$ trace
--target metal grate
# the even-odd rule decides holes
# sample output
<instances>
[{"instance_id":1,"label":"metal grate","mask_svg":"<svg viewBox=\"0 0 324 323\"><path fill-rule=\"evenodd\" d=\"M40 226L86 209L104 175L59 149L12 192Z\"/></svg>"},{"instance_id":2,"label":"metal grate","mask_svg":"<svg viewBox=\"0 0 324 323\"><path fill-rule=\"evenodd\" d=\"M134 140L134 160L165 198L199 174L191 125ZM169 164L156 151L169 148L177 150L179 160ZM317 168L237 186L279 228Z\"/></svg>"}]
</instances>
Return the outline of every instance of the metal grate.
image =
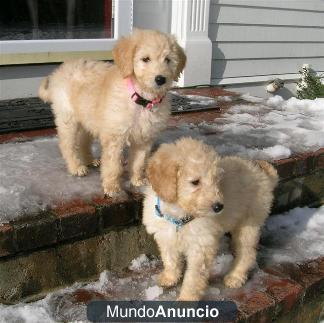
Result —
<instances>
[{"instance_id":1,"label":"metal grate","mask_svg":"<svg viewBox=\"0 0 324 323\"><path fill-rule=\"evenodd\" d=\"M0 101L0 133L5 133L25 130L29 130L47 128L51 128L55 126L52 112L50 106L44 103L39 98L30 98L26 99L4 100ZM217 106L216 100L207 97L180 95L173 92L171 94L172 113L179 113L199 111L214 109L219 109Z\"/></svg>"}]
</instances>

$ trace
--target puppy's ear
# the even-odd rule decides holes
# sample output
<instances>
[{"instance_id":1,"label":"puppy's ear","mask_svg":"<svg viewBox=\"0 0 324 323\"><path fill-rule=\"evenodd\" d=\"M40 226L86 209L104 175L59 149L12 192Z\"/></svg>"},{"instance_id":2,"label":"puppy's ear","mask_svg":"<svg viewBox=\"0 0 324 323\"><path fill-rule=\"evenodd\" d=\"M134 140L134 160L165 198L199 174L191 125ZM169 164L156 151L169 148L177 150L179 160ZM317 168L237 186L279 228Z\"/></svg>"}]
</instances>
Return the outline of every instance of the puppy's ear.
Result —
<instances>
[{"instance_id":1,"label":"puppy's ear","mask_svg":"<svg viewBox=\"0 0 324 323\"><path fill-rule=\"evenodd\" d=\"M177 66L174 77L174 81L176 81L179 79L180 75L184 68L186 64L186 59L187 59L184 51L181 46L177 43L176 38L173 36L171 36L171 37L173 44L173 50L177 56Z\"/></svg>"},{"instance_id":2,"label":"puppy's ear","mask_svg":"<svg viewBox=\"0 0 324 323\"><path fill-rule=\"evenodd\" d=\"M112 52L113 58L115 63L121 72L121 73L124 78L129 76L133 74L133 59L135 52L136 47L136 43L134 38L135 37L132 36L128 37L122 37L117 43Z\"/></svg>"},{"instance_id":3,"label":"puppy's ear","mask_svg":"<svg viewBox=\"0 0 324 323\"><path fill-rule=\"evenodd\" d=\"M177 180L179 167L179 163L173 150L170 145L162 145L153 155L150 159L148 163L147 172L147 177L153 189L162 200L169 203L174 203L177 199Z\"/></svg>"}]
</instances>

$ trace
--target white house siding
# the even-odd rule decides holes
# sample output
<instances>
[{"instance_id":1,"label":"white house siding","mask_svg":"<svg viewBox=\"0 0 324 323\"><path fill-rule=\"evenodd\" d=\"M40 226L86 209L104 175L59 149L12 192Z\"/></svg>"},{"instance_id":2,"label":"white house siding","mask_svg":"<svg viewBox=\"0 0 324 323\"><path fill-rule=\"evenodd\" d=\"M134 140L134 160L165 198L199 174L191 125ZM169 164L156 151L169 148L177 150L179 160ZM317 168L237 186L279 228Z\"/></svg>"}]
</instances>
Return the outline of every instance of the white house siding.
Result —
<instances>
[{"instance_id":1,"label":"white house siding","mask_svg":"<svg viewBox=\"0 0 324 323\"><path fill-rule=\"evenodd\" d=\"M278 77L285 80L286 84L285 89L280 92L283 96L292 96L295 87L294 83L298 76L298 71L304 63L311 64L316 71L324 72L324 0L318 0L211 0L209 28L209 36L213 43L212 75L211 84L220 84L233 89L247 91L254 95L266 96L265 85L270 80Z\"/></svg>"}]
</instances>

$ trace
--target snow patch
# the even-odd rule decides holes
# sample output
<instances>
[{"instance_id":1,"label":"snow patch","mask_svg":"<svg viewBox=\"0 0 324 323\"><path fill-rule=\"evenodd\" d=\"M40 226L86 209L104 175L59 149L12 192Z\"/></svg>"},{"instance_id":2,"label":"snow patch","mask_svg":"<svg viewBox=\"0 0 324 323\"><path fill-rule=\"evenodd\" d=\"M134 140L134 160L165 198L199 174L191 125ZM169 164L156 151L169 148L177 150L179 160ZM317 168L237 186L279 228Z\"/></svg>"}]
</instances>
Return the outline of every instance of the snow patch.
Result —
<instances>
[{"instance_id":1,"label":"snow patch","mask_svg":"<svg viewBox=\"0 0 324 323\"><path fill-rule=\"evenodd\" d=\"M277 159L275 160L287 158L291 155L291 150L288 148L281 145L276 145L274 146L262 149L262 151L265 155L265 159Z\"/></svg>"},{"instance_id":2,"label":"snow patch","mask_svg":"<svg viewBox=\"0 0 324 323\"><path fill-rule=\"evenodd\" d=\"M217 101L230 102L234 101L233 100L231 96L217 96Z\"/></svg>"},{"instance_id":3,"label":"snow patch","mask_svg":"<svg viewBox=\"0 0 324 323\"><path fill-rule=\"evenodd\" d=\"M262 243L263 247L260 253L261 256L269 262L280 262L284 261L295 262L299 262L308 259L316 258L324 255L324 236L323 232L324 222L324 206L317 209L307 208L296 208L286 213L269 217L263 230Z\"/></svg>"},{"instance_id":4,"label":"snow patch","mask_svg":"<svg viewBox=\"0 0 324 323\"><path fill-rule=\"evenodd\" d=\"M281 96L275 96L265 100L244 95L243 98L256 102L254 105L248 104L237 104L228 109L220 118L216 118L213 123L203 122L197 125L193 124L183 124L174 129L169 129L160 136L159 142L170 141L183 136L191 136L195 138L203 140L214 147L221 155L237 155L244 158L257 159L276 160L289 157L294 154L302 153L317 150L324 147L324 98L312 100L301 100L294 98L285 101Z\"/></svg>"},{"instance_id":5,"label":"snow patch","mask_svg":"<svg viewBox=\"0 0 324 323\"><path fill-rule=\"evenodd\" d=\"M12 323L16 322L33 323L56 323L51 317L48 310L47 305L44 301L40 301L35 303L29 304L21 304L9 306L1 305L0 303L0 323Z\"/></svg>"},{"instance_id":6,"label":"snow patch","mask_svg":"<svg viewBox=\"0 0 324 323\"><path fill-rule=\"evenodd\" d=\"M249 102L254 103L259 103L264 101L264 99L259 97L251 96L248 92L247 94L243 94L239 97L242 99Z\"/></svg>"},{"instance_id":7,"label":"snow patch","mask_svg":"<svg viewBox=\"0 0 324 323\"><path fill-rule=\"evenodd\" d=\"M157 260L155 259L151 259L151 260L144 254L142 254L133 260L128 268L133 271L141 271L146 268L155 267L157 263Z\"/></svg>"},{"instance_id":8,"label":"snow patch","mask_svg":"<svg viewBox=\"0 0 324 323\"><path fill-rule=\"evenodd\" d=\"M145 291L146 300L153 300L157 298L158 297L163 294L163 288L162 288L158 286L151 286L153 287L148 287Z\"/></svg>"},{"instance_id":9,"label":"snow patch","mask_svg":"<svg viewBox=\"0 0 324 323\"><path fill-rule=\"evenodd\" d=\"M98 194L102 193L101 182L98 169L90 169L89 174L85 177L81 178L70 176L66 169L65 163L59 151L57 138L44 138L22 143L9 143L0 145L0 192L1 206L0 223L7 222L21 216L46 210L49 205L55 206L60 201L69 200L73 198L81 198L88 199L94 194Z\"/></svg>"}]
</instances>

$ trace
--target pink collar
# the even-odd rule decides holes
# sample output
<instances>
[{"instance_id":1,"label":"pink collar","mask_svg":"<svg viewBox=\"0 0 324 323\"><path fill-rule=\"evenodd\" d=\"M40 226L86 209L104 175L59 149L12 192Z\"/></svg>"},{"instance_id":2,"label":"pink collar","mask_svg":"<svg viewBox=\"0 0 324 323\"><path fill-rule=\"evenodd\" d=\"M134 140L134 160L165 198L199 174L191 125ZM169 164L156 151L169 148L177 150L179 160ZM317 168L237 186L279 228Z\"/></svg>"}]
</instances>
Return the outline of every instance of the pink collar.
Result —
<instances>
[{"instance_id":1,"label":"pink collar","mask_svg":"<svg viewBox=\"0 0 324 323\"><path fill-rule=\"evenodd\" d=\"M126 83L129 94L130 93L132 101L133 101L137 104L142 106L150 110L156 105L162 102L163 98L159 97L151 101L147 100L138 94L135 89L132 79L129 77L127 78L126 79Z\"/></svg>"}]
</instances>

